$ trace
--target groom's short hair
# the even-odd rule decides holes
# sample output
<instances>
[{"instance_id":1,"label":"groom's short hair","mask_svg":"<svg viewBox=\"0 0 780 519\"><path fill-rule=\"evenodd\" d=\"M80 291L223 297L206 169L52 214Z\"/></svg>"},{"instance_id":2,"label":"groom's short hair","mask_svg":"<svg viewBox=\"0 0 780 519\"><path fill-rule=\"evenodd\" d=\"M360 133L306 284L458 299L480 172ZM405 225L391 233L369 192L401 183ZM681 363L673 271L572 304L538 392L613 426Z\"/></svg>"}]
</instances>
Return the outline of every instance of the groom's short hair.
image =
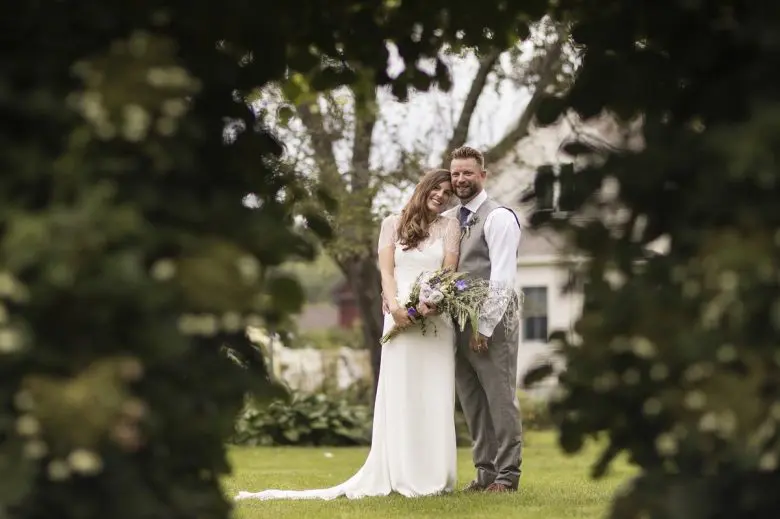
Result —
<instances>
[{"instance_id":1,"label":"groom's short hair","mask_svg":"<svg viewBox=\"0 0 780 519\"><path fill-rule=\"evenodd\" d=\"M484 169L484 157L482 153L478 150L474 148L467 146L462 146L453 150L451 154L451 160L456 159L474 159L479 165L481 169Z\"/></svg>"}]
</instances>

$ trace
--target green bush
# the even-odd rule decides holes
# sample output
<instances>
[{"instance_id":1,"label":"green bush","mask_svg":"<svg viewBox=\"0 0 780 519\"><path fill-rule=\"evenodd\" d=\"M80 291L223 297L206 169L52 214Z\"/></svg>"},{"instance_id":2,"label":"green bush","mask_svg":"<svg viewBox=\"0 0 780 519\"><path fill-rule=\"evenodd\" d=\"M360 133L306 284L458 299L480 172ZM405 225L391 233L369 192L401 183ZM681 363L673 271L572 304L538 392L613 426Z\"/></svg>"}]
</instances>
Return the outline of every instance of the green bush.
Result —
<instances>
[{"instance_id":1,"label":"green bush","mask_svg":"<svg viewBox=\"0 0 780 519\"><path fill-rule=\"evenodd\" d=\"M545 400L531 397L526 393L522 391L518 391L517 395L520 403L522 422L524 430L548 430L554 428L555 423L551 414L548 402Z\"/></svg>"},{"instance_id":2,"label":"green bush","mask_svg":"<svg viewBox=\"0 0 780 519\"><path fill-rule=\"evenodd\" d=\"M531 397L522 390L517 393L520 405L523 430L549 430L553 428L555 424L546 401ZM464 416L458 401L456 408L455 418L456 434L456 439L458 447L470 447L472 444L472 439Z\"/></svg>"},{"instance_id":3,"label":"green bush","mask_svg":"<svg viewBox=\"0 0 780 519\"><path fill-rule=\"evenodd\" d=\"M233 444L255 446L289 445L308 446L349 446L370 444L371 419L369 407L355 404L344 398L334 398L324 394L318 394L309 396L297 396L288 402L279 400L261 408L250 402L241 414L235 425L235 432L231 440Z\"/></svg>"},{"instance_id":4,"label":"green bush","mask_svg":"<svg viewBox=\"0 0 780 519\"><path fill-rule=\"evenodd\" d=\"M456 438L457 447L470 447L472 444L472 440L463 412L456 408L455 416Z\"/></svg>"},{"instance_id":5,"label":"green bush","mask_svg":"<svg viewBox=\"0 0 780 519\"><path fill-rule=\"evenodd\" d=\"M341 389L329 388L327 383L323 391L324 394L333 399L344 400L354 406L359 407L365 407L373 410L374 400L372 380L356 379L347 389Z\"/></svg>"},{"instance_id":6,"label":"green bush","mask_svg":"<svg viewBox=\"0 0 780 519\"><path fill-rule=\"evenodd\" d=\"M249 402L237 420L231 442L238 445L257 446L289 445L306 446L335 446L370 445L372 423L370 409L370 403L361 398L356 398L354 391L335 394L322 393L308 396L297 396L289 401L278 400L264 407ZM547 430L553 428L554 424L546 401L532 398L523 392L518 391L524 430ZM458 408L455 414L456 438L459 447L470 447L472 442L464 416Z\"/></svg>"},{"instance_id":7,"label":"green bush","mask_svg":"<svg viewBox=\"0 0 780 519\"><path fill-rule=\"evenodd\" d=\"M337 349L343 347L354 349L362 349L364 346L362 331L359 325L349 329L335 328L302 332L292 338L289 342L289 347L294 348L313 348L325 350L330 349Z\"/></svg>"},{"instance_id":8,"label":"green bush","mask_svg":"<svg viewBox=\"0 0 780 519\"><path fill-rule=\"evenodd\" d=\"M777 42L765 38L780 31L780 11L752 2L734 2L725 31L722 24L725 2L636 2L594 0L557 2L552 17L571 21L575 46L586 49L573 88L538 110L540 126L570 117L618 116L620 123L640 119L641 135L623 142L636 153L617 152L555 179L565 215L553 213L545 203L529 216L529 223L542 233L555 232L568 239L561 248L578 261L569 286L582 288L583 312L572 329L552 332L549 342L562 354L566 367L551 411L559 423L561 448L574 455L597 437L606 438L592 474L605 476L616 458L626 456L640 473L620 492L609 516L614 519L750 519L780 517L780 275L780 167L780 98L778 92ZM584 166L590 149L610 147L591 138L562 146ZM553 190L545 186L536 178L536 193Z\"/></svg>"}]
</instances>

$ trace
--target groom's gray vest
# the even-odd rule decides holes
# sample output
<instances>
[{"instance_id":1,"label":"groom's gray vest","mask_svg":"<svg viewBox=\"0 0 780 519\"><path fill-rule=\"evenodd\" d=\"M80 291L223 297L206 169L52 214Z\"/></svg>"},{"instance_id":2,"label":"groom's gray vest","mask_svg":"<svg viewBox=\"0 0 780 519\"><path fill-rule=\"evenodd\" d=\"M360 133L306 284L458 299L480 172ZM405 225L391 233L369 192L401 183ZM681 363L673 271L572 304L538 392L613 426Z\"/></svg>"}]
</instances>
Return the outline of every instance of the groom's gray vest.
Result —
<instances>
[{"instance_id":1,"label":"groom's gray vest","mask_svg":"<svg viewBox=\"0 0 780 519\"><path fill-rule=\"evenodd\" d=\"M457 270L478 278L489 280L491 276L491 265L488 245L485 237L484 226L489 214L496 209L502 209L510 211L520 227L520 224L516 214L511 210L503 206L492 198L487 198L480 206L474 214L470 217L461 233L460 252ZM505 326L503 321L497 326L495 332L503 334ZM455 218L459 209L455 208Z\"/></svg>"},{"instance_id":2,"label":"groom's gray vest","mask_svg":"<svg viewBox=\"0 0 780 519\"><path fill-rule=\"evenodd\" d=\"M489 279L491 275L491 266L488 246L484 232L484 226L488 216L492 211L501 208L510 211L520 227L519 220L514 212L503 206L492 198L488 198L479 207L466 224L466 228L462 233L458 266L458 270L467 272L476 277L484 279Z\"/></svg>"}]
</instances>

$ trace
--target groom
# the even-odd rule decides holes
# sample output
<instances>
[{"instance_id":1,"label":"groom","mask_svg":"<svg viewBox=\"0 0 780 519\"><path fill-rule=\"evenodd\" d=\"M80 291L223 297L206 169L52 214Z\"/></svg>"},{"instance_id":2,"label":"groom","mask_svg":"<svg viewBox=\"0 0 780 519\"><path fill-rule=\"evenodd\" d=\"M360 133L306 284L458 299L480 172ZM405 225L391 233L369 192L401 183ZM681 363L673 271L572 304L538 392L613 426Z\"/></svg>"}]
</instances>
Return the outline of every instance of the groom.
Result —
<instances>
[{"instance_id":1,"label":"groom","mask_svg":"<svg viewBox=\"0 0 780 519\"><path fill-rule=\"evenodd\" d=\"M480 317L477 339L470 328L456 332L456 389L473 441L473 459L477 472L476 478L465 487L464 491L513 492L518 488L522 455L522 429L516 391L516 380L519 332L519 323L517 317L508 323L504 317L506 302L494 305ZM483 187L487 174L484 168L484 157L478 150L464 146L452 151L450 169L453 188L461 203L453 211L460 221L462 232L458 270L491 281L490 285L514 290L517 262L517 253L521 234L520 223L515 213L488 196Z\"/></svg>"}]
</instances>

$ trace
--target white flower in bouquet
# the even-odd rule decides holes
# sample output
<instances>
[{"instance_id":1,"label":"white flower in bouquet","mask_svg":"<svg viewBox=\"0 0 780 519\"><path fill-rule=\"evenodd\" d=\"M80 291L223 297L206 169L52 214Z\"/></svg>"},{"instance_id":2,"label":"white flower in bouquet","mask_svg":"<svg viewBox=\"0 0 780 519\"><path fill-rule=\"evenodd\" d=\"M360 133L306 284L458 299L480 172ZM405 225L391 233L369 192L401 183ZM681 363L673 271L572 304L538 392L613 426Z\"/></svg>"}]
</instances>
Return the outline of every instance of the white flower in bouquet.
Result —
<instances>
[{"instance_id":1,"label":"white flower in bouquet","mask_svg":"<svg viewBox=\"0 0 780 519\"><path fill-rule=\"evenodd\" d=\"M420 301L426 304L431 304L435 305L441 302L444 298L444 294L440 291L434 289L424 298L421 293Z\"/></svg>"},{"instance_id":2,"label":"white flower in bouquet","mask_svg":"<svg viewBox=\"0 0 780 519\"><path fill-rule=\"evenodd\" d=\"M420 285L419 300L422 302L427 302L431 295L434 289L427 283L421 283Z\"/></svg>"}]
</instances>

